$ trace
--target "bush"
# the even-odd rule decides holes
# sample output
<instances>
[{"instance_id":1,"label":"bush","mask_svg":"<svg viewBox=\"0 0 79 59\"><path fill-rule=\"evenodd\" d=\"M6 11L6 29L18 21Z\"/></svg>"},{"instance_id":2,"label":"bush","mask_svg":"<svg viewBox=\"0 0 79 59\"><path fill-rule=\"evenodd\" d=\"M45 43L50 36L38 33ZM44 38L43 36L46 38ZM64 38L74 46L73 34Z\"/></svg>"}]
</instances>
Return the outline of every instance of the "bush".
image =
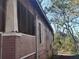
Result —
<instances>
[{"instance_id":1,"label":"bush","mask_svg":"<svg viewBox=\"0 0 79 59\"><path fill-rule=\"evenodd\" d=\"M58 33L56 33L55 36L54 40L53 45L54 54L57 54L59 50L60 51L63 51L63 53L68 52L72 54L78 53L77 52L75 46L75 45L74 41L70 35L66 35L64 36Z\"/></svg>"}]
</instances>

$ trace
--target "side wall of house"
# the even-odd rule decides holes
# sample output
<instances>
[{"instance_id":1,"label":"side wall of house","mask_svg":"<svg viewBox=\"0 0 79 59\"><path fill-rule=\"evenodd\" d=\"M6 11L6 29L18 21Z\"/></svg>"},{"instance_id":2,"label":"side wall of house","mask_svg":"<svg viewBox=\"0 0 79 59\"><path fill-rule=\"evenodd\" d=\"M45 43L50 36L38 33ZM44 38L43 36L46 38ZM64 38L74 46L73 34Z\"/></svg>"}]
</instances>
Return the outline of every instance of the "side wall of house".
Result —
<instances>
[{"instance_id":1,"label":"side wall of house","mask_svg":"<svg viewBox=\"0 0 79 59\"><path fill-rule=\"evenodd\" d=\"M38 45L37 43L38 47L37 50L38 48L38 55L39 53L38 58L42 59L46 59L48 55L49 56L51 53L49 52L52 52L51 48L51 44L53 39L53 35L51 31L47 26L47 24L45 24L42 20L44 19L42 19L37 11L38 10L33 9L33 7L29 1L30 0L19 0L25 7L26 9L32 13L32 15L37 19L33 20L36 21L36 29L37 27L36 34L37 32L36 37L37 35L37 39L38 43L37 41ZM41 39L42 39L40 44L39 33L39 22L41 25ZM46 21L46 20L45 19L45 21Z\"/></svg>"},{"instance_id":2,"label":"side wall of house","mask_svg":"<svg viewBox=\"0 0 79 59\"><path fill-rule=\"evenodd\" d=\"M38 51L39 57L40 59L44 59L48 58L48 56L52 54L51 45L51 44L53 40L53 34L49 28L47 26L42 20L43 19L39 16L38 12L36 15L37 17L36 16L36 21L37 35L38 45L38 49L39 53ZM39 26L39 22L41 25L41 42L40 44L39 33L39 28L40 30Z\"/></svg>"},{"instance_id":3,"label":"side wall of house","mask_svg":"<svg viewBox=\"0 0 79 59\"><path fill-rule=\"evenodd\" d=\"M29 10L36 19L35 18L36 24L36 36L29 35L25 35L18 33L16 33L12 34L12 32L5 34L7 33L3 34L3 42L2 57L4 59L35 59L36 57L36 38L37 40L37 44L38 48L37 46L38 52L38 58L41 59L47 59L47 56L50 54L51 50L51 43L53 39L53 37L52 33L45 23L44 24L44 20L43 22L42 19L38 13L37 10L33 9L33 7L29 1L30 0L17 0L19 1L24 5L27 10ZM39 22L41 25L41 42L40 44L39 33ZM1 40L2 40L0 35L0 49L1 47ZM1 11L0 14L2 17ZM0 25L1 28L3 26L1 25ZM0 18L2 19L1 16ZM0 22L2 21L1 19ZM0 53L1 54L1 51ZM1 58L1 55L0 56Z\"/></svg>"},{"instance_id":4,"label":"side wall of house","mask_svg":"<svg viewBox=\"0 0 79 59\"><path fill-rule=\"evenodd\" d=\"M47 25L48 24L43 23L45 22L43 20L42 22L43 18L41 18L38 12L36 11L38 10L33 9L33 5L32 7L31 3L29 3L29 0L20 0L21 2L26 8L28 10L33 14L36 19L35 22L36 20L36 32L37 44L38 48L37 46L38 54L38 58L41 59L46 59L48 55L49 56L51 53L52 55L51 45L53 38L53 34ZM39 22L41 25L41 42L40 44L39 33Z\"/></svg>"}]
</instances>

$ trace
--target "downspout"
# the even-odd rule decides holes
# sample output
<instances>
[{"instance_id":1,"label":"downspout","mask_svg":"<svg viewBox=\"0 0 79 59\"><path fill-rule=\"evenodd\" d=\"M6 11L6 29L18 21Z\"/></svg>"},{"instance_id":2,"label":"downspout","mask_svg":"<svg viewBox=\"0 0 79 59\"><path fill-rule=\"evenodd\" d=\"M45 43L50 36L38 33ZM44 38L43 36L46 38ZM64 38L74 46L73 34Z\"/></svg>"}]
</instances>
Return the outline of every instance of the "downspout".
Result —
<instances>
[{"instance_id":1,"label":"downspout","mask_svg":"<svg viewBox=\"0 0 79 59\"><path fill-rule=\"evenodd\" d=\"M36 59L39 59L39 54L38 43L38 34L37 33L38 29L36 28L38 28L37 21L37 16L35 11L35 20L36 18L35 23L36 26L35 29L36 40L35 38L36 42ZM36 0L37 4L39 2Z\"/></svg>"},{"instance_id":2,"label":"downspout","mask_svg":"<svg viewBox=\"0 0 79 59\"><path fill-rule=\"evenodd\" d=\"M35 20L36 18L35 23L35 33L36 39L35 37L36 47L36 59L40 59L37 57L39 56L38 51L38 40L37 29L37 16L35 14Z\"/></svg>"}]
</instances>

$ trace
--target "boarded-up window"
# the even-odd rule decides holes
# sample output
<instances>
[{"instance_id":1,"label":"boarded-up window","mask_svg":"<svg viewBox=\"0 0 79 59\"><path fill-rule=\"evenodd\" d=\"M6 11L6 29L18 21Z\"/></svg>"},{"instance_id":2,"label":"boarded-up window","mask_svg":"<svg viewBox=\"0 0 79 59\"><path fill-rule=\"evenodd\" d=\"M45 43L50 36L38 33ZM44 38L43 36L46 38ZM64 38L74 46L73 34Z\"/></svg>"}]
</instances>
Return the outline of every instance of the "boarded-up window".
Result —
<instances>
[{"instance_id":1,"label":"boarded-up window","mask_svg":"<svg viewBox=\"0 0 79 59\"><path fill-rule=\"evenodd\" d=\"M0 32L4 32L5 28L5 17L6 5L6 0L0 0Z\"/></svg>"},{"instance_id":2,"label":"boarded-up window","mask_svg":"<svg viewBox=\"0 0 79 59\"><path fill-rule=\"evenodd\" d=\"M21 4L18 0L17 6L18 18L18 26L19 32L25 33L26 34L35 35L35 28L34 24L35 26L34 21L34 16Z\"/></svg>"}]
</instances>

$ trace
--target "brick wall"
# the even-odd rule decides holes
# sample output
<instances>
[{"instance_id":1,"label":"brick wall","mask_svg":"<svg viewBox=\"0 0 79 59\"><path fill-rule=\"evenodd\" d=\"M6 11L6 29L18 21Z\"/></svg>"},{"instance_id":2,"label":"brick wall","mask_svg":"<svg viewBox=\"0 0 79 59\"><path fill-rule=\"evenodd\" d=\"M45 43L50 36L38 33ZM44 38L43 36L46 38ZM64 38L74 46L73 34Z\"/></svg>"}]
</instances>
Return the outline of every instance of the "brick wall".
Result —
<instances>
[{"instance_id":1,"label":"brick wall","mask_svg":"<svg viewBox=\"0 0 79 59\"><path fill-rule=\"evenodd\" d=\"M15 50L16 52L15 48L15 44L16 36L4 36L3 41L3 42L2 55L2 59L15 59Z\"/></svg>"},{"instance_id":2,"label":"brick wall","mask_svg":"<svg viewBox=\"0 0 79 59\"><path fill-rule=\"evenodd\" d=\"M36 42L35 42L35 36L31 36L31 35L25 35L25 34L23 34L19 36L19 34L16 35L15 33L14 35L11 35L12 33L8 35L7 33L6 35L3 35L3 46L2 46L3 48L2 48L2 59L19 59L23 57L26 56L34 52L36 52ZM32 59L35 59L36 58L36 53L33 54L33 55L27 57L27 59L31 59L32 58ZM0 45L1 45L1 39L0 39ZM1 54L1 52L0 53ZM1 36L0 36L1 37ZM0 46L1 47L1 46ZM1 55L0 56L1 56ZM1 58L1 57L0 58Z\"/></svg>"},{"instance_id":3,"label":"brick wall","mask_svg":"<svg viewBox=\"0 0 79 59\"><path fill-rule=\"evenodd\" d=\"M18 59L28 55L29 54L34 53L32 52L36 52L36 45L35 36L28 35L24 35L20 37L17 37L16 42L16 59ZM29 57L31 57L30 55L27 59L31 59ZM36 58L31 58L34 59Z\"/></svg>"}]
</instances>

